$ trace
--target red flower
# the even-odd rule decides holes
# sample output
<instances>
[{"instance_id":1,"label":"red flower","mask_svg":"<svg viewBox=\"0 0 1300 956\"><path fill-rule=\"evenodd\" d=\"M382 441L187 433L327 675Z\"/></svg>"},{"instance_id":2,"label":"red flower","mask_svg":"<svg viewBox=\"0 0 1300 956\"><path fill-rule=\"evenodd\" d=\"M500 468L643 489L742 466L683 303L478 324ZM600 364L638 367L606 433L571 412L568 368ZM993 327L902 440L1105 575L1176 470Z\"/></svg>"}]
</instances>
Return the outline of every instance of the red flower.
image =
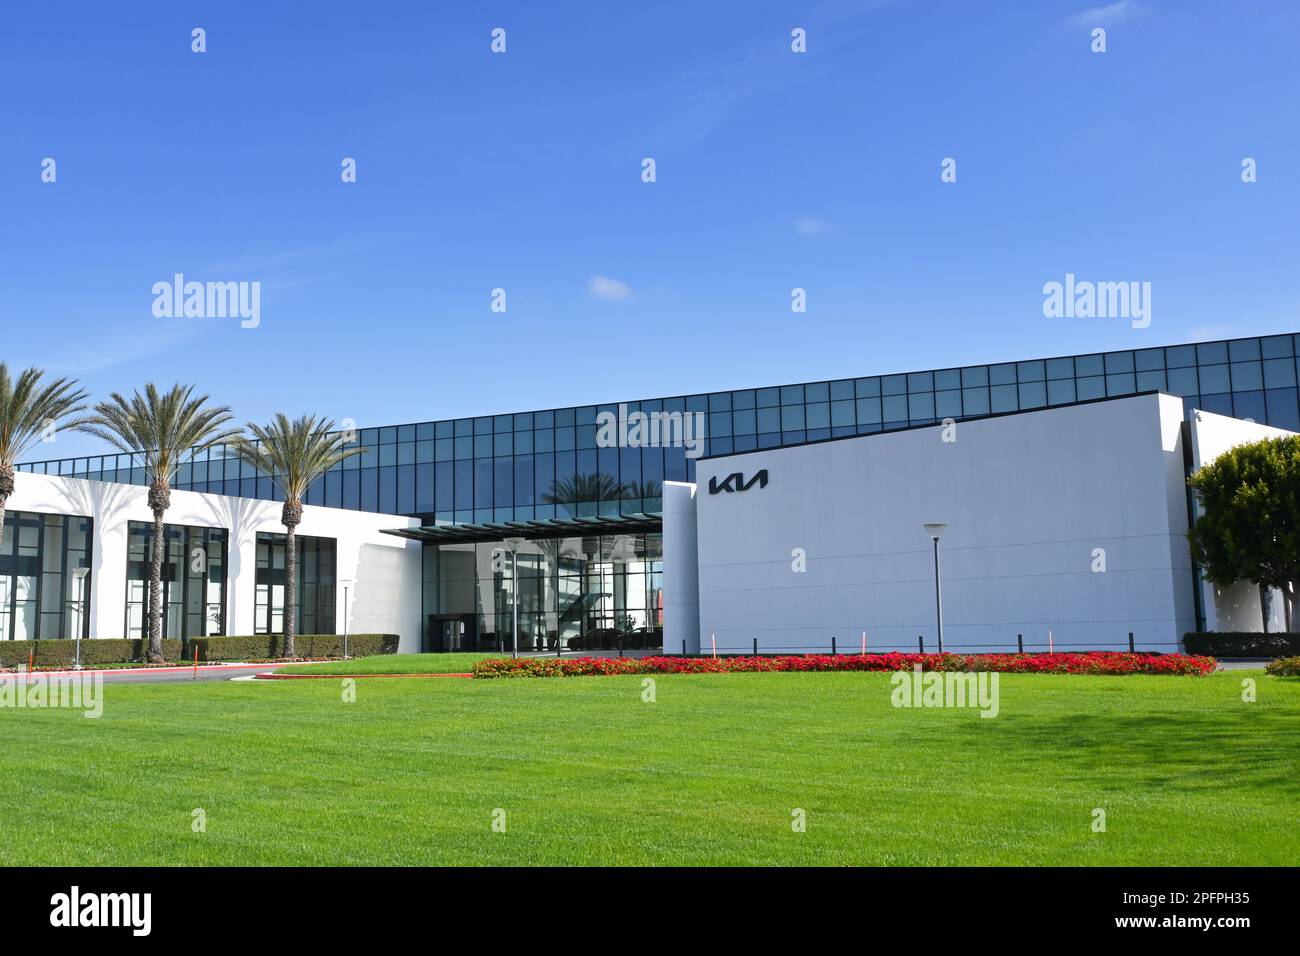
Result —
<instances>
[{"instance_id":1,"label":"red flower","mask_svg":"<svg viewBox=\"0 0 1300 956\"><path fill-rule=\"evenodd\" d=\"M1163 655L1095 651L1082 653L1026 654L978 654L974 655L898 653L855 655L794 655L775 657L736 656L728 657L559 658L486 659L472 666L475 678L586 676L604 675L835 671L895 672L919 665L927 671L997 671L1007 673L1054 673L1111 675L1139 674L1207 675L1218 665L1213 657L1175 654Z\"/></svg>"}]
</instances>

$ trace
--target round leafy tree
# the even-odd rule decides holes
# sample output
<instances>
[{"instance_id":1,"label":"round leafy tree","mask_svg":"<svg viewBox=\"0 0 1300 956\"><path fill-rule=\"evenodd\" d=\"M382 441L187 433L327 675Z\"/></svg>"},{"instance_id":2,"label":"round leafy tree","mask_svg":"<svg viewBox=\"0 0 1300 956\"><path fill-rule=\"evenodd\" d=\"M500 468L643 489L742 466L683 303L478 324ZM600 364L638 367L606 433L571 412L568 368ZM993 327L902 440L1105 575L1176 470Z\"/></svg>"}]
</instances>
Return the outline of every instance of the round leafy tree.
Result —
<instances>
[{"instance_id":1,"label":"round leafy tree","mask_svg":"<svg viewBox=\"0 0 1300 956\"><path fill-rule=\"evenodd\" d=\"M1289 436L1241 445L1226 452L1188 478L1203 512L1187 534L1193 559L1203 567L1206 579L1221 585L1250 580L1266 588L1280 588L1286 602L1287 630L1294 630L1299 621L1297 602L1300 579L1300 436Z\"/></svg>"}]
</instances>

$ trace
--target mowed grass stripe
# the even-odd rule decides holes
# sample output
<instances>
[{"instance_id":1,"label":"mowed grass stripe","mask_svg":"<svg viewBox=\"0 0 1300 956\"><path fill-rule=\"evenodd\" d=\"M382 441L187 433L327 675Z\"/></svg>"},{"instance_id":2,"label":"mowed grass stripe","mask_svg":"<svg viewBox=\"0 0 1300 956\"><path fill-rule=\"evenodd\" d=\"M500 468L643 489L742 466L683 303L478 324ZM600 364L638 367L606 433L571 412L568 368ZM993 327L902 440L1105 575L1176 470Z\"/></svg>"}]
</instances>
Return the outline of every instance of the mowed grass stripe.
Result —
<instances>
[{"instance_id":1,"label":"mowed grass stripe","mask_svg":"<svg viewBox=\"0 0 1300 956\"><path fill-rule=\"evenodd\" d=\"M0 829L0 861L30 864L1283 864L1295 860L1300 681L1259 677L1259 702L1242 703L1239 673L1200 678L1004 675L999 717L982 720L977 711L892 708L888 675L857 673L656 676L656 704L642 703L642 677L461 681L357 681L355 703L343 703L340 681L109 685L102 719L86 721L78 712L0 710ZM1107 810L1107 833L1091 833L1093 807ZM807 811L807 833L791 832L791 810ZM192 809L207 812L207 833L191 832ZM491 813L506 810L507 832L492 832Z\"/></svg>"}]
</instances>

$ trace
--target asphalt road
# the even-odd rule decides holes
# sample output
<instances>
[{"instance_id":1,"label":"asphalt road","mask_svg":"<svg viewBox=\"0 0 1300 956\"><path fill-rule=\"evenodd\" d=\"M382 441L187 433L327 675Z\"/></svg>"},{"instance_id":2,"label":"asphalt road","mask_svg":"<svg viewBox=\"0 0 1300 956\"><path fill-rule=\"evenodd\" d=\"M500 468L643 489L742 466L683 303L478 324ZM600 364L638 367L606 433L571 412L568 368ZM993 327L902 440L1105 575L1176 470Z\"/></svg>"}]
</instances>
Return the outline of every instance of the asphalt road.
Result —
<instances>
[{"instance_id":1,"label":"asphalt road","mask_svg":"<svg viewBox=\"0 0 1300 956\"><path fill-rule=\"evenodd\" d=\"M235 664L231 665L201 665L196 669L191 666L152 668L123 668L93 671L103 675L104 683L162 683L229 680L238 677L272 672L286 665L280 664ZM0 672L0 681L22 679L26 674L10 672ZM39 671L35 673L46 675L77 673L74 671Z\"/></svg>"}]
</instances>

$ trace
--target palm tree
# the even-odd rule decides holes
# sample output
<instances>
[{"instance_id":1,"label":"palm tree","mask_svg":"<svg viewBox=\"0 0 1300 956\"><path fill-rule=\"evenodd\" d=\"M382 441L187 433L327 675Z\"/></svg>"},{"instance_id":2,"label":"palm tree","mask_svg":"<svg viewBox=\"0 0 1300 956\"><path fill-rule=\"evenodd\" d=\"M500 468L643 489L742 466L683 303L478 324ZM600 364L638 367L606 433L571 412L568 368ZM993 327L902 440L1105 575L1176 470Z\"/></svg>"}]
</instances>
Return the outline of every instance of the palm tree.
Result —
<instances>
[{"instance_id":1,"label":"palm tree","mask_svg":"<svg viewBox=\"0 0 1300 956\"><path fill-rule=\"evenodd\" d=\"M362 448L344 448L349 438L345 432L335 431L335 421L305 415L292 423L281 411L269 425L248 424L248 430L256 441L240 438L234 444L234 450L239 457L268 475L280 486L285 498L282 511L282 521L286 529L285 554L285 597L283 621L284 657L295 657L297 581L296 527L302 520L303 498L314 481L339 462L361 452Z\"/></svg>"},{"instance_id":2,"label":"palm tree","mask_svg":"<svg viewBox=\"0 0 1300 956\"><path fill-rule=\"evenodd\" d=\"M75 428L84 420L78 416L86 407L83 403L88 394L79 389L77 382L62 377L42 386L43 370L27 367L14 384L6 363L0 361L0 546L3 546L3 532L6 504L15 489L15 462L52 428Z\"/></svg>"},{"instance_id":3,"label":"palm tree","mask_svg":"<svg viewBox=\"0 0 1300 956\"><path fill-rule=\"evenodd\" d=\"M171 482L186 454L196 454L239 437L238 429L226 427L232 416L228 407L209 405L208 395L193 397L193 386L175 385L164 395L150 382L141 395L137 390L129 400L114 392L109 400L95 405L92 416L78 427L140 460L149 484L148 501L153 517L148 617L149 662L163 661L162 644L161 570L163 554L166 549L164 515L170 503Z\"/></svg>"}]
</instances>

